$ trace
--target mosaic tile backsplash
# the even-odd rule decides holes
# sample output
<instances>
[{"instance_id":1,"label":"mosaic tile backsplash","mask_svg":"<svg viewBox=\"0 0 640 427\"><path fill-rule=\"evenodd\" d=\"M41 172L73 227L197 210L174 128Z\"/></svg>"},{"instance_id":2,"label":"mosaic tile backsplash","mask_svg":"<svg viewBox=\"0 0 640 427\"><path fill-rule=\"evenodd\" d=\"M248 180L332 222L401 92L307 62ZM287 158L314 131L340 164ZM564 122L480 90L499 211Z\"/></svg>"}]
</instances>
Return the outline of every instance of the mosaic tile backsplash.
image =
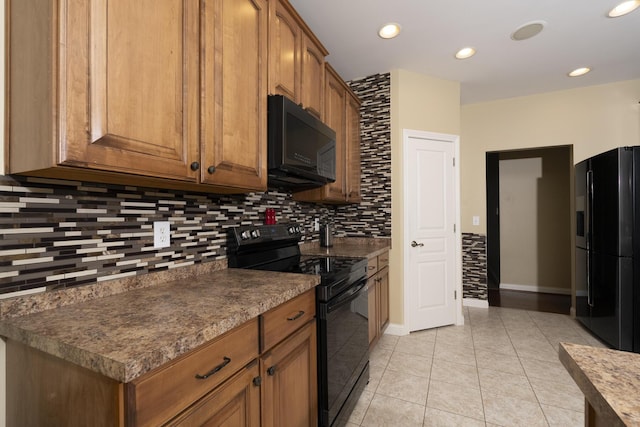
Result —
<instances>
[{"instance_id":1,"label":"mosaic tile backsplash","mask_svg":"<svg viewBox=\"0 0 640 427\"><path fill-rule=\"evenodd\" d=\"M275 207L278 222L290 221L303 225L305 241L318 240L317 233L313 231L313 219L335 221L336 236L390 237L391 233L390 152L390 74L381 74L352 82L353 88L363 102L361 111L362 169L362 204L337 207L292 201L290 193L275 191L230 196L36 178L0 176L0 296L9 296L21 291L36 290L51 290L152 272L226 258L226 228L240 224L262 224L266 207ZM163 249L153 249L153 221L171 221L171 246Z\"/></svg>"},{"instance_id":2,"label":"mosaic tile backsplash","mask_svg":"<svg viewBox=\"0 0 640 427\"><path fill-rule=\"evenodd\" d=\"M470 298L484 300L488 300L487 275L486 235L471 233L462 233L462 252L463 258L462 262L463 286L463 298Z\"/></svg>"}]
</instances>

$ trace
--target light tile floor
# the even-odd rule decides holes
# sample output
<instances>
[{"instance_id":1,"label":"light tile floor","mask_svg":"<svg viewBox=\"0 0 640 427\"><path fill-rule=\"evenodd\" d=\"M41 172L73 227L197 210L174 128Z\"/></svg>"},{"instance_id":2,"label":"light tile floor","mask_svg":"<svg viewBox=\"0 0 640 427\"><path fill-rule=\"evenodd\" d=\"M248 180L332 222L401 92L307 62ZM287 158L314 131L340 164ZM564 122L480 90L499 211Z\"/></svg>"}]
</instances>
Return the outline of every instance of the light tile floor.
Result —
<instances>
[{"instance_id":1,"label":"light tile floor","mask_svg":"<svg viewBox=\"0 0 640 427\"><path fill-rule=\"evenodd\" d=\"M465 326L450 326L417 332L402 337L383 335L370 356L370 381L351 416L347 426L396 426L401 427L426 426L584 426L583 395L558 359L557 350L559 341L603 347L601 343L593 337L574 320L565 315L495 307L489 309L464 307Z\"/></svg>"}]
</instances>

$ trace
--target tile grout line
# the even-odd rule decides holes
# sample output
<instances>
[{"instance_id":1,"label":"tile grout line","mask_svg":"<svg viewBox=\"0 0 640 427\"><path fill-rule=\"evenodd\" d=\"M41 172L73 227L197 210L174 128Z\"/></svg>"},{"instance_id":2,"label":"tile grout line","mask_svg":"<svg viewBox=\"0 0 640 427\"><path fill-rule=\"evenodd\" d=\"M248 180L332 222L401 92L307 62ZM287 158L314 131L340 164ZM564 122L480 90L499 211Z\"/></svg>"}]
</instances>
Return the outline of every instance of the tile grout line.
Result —
<instances>
[{"instance_id":1,"label":"tile grout line","mask_svg":"<svg viewBox=\"0 0 640 427\"><path fill-rule=\"evenodd\" d=\"M476 373L478 380L478 384L480 392L480 400L482 405L483 415L483 419L486 426L487 420L486 413L483 396L482 391L482 387L479 375L479 369L477 357L473 323L472 319L467 307L467 312L469 316L469 324L471 331L472 344L474 353L474 359L476 363Z\"/></svg>"}]
</instances>

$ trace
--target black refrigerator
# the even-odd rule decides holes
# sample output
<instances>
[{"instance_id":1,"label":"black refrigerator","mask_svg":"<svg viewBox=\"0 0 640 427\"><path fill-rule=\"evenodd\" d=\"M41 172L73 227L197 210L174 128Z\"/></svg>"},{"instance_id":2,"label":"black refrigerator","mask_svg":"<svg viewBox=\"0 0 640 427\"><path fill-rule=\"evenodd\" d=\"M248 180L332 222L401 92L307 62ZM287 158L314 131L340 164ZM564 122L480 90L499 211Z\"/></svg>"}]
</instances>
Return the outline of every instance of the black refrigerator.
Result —
<instances>
[{"instance_id":1,"label":"black refrigerator","mask_svg":"<svg viewBox=\"0 0 640 427\"><path fill-rule=\"evenodd\" d=\"M640 353L640 155L640 146L616 148L580 162L575 166L576 250L576 318L601 340L616 349Z\"/></svg>"}]
</instances>

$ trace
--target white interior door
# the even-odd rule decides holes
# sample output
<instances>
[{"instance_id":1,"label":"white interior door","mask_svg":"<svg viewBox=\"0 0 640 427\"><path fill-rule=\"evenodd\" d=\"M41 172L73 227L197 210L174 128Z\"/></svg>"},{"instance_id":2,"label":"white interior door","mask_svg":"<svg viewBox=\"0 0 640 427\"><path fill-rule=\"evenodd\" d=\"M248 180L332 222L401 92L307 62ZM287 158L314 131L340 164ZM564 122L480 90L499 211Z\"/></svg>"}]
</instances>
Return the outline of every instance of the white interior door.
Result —
<instances>
[{"instance_id":1,"label":"white interior door","mask_svg":"<svg viewBox=\"0 0 640 427\"><path fill-rule=\"evenodd\" d=\"M458 284L457 253L458 233L456 229L456 223L458 216L458 199L455 168L454 164L458 138L457 136L405 130L404 135L405 202L404 241L405 266L404 270L405 314L405 321L409 331L431 328L456 323L458 306L456 299Z\"/></svg>"}]
</instances>

